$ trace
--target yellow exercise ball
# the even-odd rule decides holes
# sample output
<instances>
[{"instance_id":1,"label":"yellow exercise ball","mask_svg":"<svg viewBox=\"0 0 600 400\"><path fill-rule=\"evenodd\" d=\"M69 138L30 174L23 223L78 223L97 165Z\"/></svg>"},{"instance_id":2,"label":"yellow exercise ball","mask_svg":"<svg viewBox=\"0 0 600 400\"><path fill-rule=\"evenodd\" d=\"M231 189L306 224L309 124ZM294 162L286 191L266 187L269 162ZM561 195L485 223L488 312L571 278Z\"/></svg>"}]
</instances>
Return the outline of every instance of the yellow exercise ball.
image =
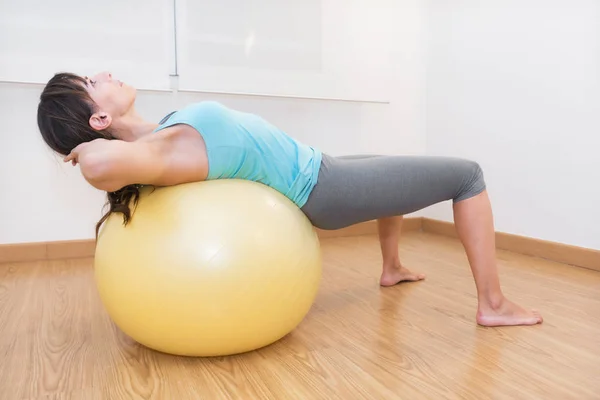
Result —
<instances>
[{"instance_id":1,"label":"yellow exercise ball","mask_svg":"<svg viewBox=\"0 0 600 400\"><path fill-rule=\"evenodd\" d=\"M124 227L121 214L113 213L104 224L99 234L95 257L95 276L100 297L110 317L123 332L144 346L166 353L188 356L222 356L250 351L272 344L292 331L306 316L317 294L321 276L321 256L318 236L311 223L296 205L280 193L262 184L243 180L216 180L157 188L144 187L130 222Z\"/></svg>"}]
</instances>

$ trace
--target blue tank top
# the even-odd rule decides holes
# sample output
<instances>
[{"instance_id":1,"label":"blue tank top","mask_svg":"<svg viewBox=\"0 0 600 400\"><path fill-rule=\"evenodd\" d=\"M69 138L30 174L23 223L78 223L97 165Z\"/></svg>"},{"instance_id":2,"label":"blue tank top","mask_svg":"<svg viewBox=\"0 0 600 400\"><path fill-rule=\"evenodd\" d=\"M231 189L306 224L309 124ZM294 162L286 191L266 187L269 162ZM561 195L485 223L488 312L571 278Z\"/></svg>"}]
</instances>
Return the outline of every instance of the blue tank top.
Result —
<instances>
[{"instance_id":1,"label":"blue tank top","mask_svg":"<svg viewBox=\"0 0 600 400\"><path fill-rule=\"evenodd\" d=\"M322 158L321 150L302 144L257 115L233 110L215 101L204 101L198 103L194 103L165 117L160 123L155 132L176 124L186 124L196 129L205 141L208 158L208 179L244 179L262 183L279 191L300 207L305 204L317 181Z\"/></svg>"}]
</instances>

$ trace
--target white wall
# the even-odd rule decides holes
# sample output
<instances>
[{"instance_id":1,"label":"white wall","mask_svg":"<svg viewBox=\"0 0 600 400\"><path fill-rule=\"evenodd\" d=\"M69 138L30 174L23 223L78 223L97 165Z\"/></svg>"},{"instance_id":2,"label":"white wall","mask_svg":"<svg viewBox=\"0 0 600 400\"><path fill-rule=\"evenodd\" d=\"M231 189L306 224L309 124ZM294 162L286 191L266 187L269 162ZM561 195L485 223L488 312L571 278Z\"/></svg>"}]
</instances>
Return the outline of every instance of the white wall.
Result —
<instances>
[{"instance_id":1,"label":"white wall","mask_svg":"<svg viewBox=\"0 0 600 400\"><path fill-rule=\"evenodd\" d=\"M600 3L594 0L509 1L499 2L402 0L394 12L396 39L391 64L393 72L390 104L326 101L226 95L175 94L143 91L139 93L138 108L148 119L158 120L166 113L192 101L215 99L237 108L260 114L287 130L290 134L335 155L357 153L454 155L476 160L483 166L495 211L496 228L501 231L592 248L600 249L600 78ZM3 190L0 200L0 243L14 243L92 238L95 221L100 217L105 195L86 184L76 168L62 164L42 143L34 120L40 86L0 83L0 180ZM417 214L451 221L451 207L447 202ZM355 85L370 84L359 79Z\"/></svg>"},{"instance_id":2,"label":"white wall","mask_svg":"<svg viewBox=\"0 0 600 400\"><path fill-rule=\"evenodd\" d=\"M427 153L434 155L453 155L477 160L484 169L495 212L496 230L591 248L600 249L600 3L595 0L539 0L488 2L468 0L450 2L434 0L429 2L428 72L427 77ZM451 221L451 209L447 203L426 210L425 216Z\"/></svg>"},{"instance_id":3,"label":"white wall","mask_svg":"<svg viewBox=\"0 0 600 400\"><path fill-rule=\"evenodd\" d=\"M275 123L303 142L316 146L334 155L357 153L406 154L421 154L425 153L424 110L424 75L422 45L424 30L424 8L419 0L406 0L396 3L398 8L394 13L397 39L392 54L393 77L390 83L391 93L390 104L330 101L181 93L138 92L138 109L148 119L158 121L164 114L190 102L206 99L214 99L236 108L259 114ZM0 119L2 126L0 133L0 180L3 190L0 200L0 243L15 243L93 238L94 224L100 216L105 197L103 193L92 188L80 177L79 169L62 163L42 143L36 123L36 109L41 86L0 83ZM355 85L369 85L368 81L356 81ZM74 71L84 75L95 71Z\"/></svg>"}]
</instances>

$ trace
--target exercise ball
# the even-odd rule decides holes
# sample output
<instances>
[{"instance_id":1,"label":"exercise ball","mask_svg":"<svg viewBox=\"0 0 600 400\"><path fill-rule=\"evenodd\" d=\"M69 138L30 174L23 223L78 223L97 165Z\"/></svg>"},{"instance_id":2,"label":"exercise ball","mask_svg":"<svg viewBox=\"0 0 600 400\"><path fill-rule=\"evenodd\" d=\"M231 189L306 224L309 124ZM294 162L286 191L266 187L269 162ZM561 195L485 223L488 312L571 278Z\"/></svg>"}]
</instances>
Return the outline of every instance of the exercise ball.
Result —
<instances>
[{"instance_id":1,"label":"exercise ball","mask_svg":"<svg viewBox=\"0 0 600 400\"><path fill-rule=\"evenodd\" d=\"M296 205L280 193L261 183L234 179L189 183L160 188L143 187L129 223L124 226L122 214L113 213L103 225L98 237L95 258L95 277L100 298L110 317L123 333L144 346L165 353L187 356L222 356L251 351L274 343L295 329L308 313L316 296L321 276L321 256L318 236L311 223Z\"/></svg>"}]
</instances>

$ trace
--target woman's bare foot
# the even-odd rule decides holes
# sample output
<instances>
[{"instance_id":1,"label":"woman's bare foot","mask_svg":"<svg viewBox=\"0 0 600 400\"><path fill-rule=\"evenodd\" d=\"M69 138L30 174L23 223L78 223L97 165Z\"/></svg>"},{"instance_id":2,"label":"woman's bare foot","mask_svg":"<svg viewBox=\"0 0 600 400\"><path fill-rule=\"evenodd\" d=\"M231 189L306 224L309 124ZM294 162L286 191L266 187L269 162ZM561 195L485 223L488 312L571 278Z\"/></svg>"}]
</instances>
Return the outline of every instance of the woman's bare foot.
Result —
<instances>
[{"instance_id":1,"label":"woman's bare foot","mask_svg":"<svg viewBox=\"0 0 600 400\"><path fill-rule=\"evenodd\" d=\"M484 302L480 302L476 318L478 324L484 326L492 327L499 326L532 325L543 323L543 319L539 312L532 310L527 310L520 306L505 298L501 298L503 299L493 307L491 305Z\"/></svg>"},{"instance_id":2,"label":"woman's bare foot","mask_svg":"<svg viewBox=\"0 0 600 400\"><path fill-rule=\"evenodd\" d=\"M401 282L408 281L417 281L425 279L425 274L415 273L401 266L400 267L390 268L385 268L381 276L380 283L381 286L393 286Z\"/></svg>"}]
</instances>

